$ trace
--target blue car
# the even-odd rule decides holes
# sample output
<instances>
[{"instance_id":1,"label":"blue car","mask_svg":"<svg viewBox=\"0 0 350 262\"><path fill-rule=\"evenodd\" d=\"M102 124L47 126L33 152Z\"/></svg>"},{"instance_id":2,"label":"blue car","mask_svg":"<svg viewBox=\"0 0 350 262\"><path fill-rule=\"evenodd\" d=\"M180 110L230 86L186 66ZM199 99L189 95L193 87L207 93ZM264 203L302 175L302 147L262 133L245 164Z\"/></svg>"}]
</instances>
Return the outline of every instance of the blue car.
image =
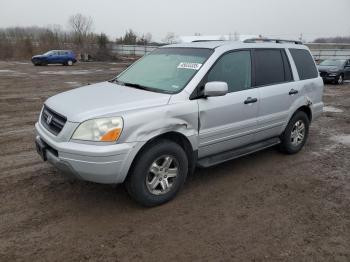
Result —
<instances>
[{"instance_id":1,"label":"blue car","mask_svg":"<svg viewBox=\"0 0 350 262\"><path fill-rule=\"evenodd\" d=\"M70 66L77 62L76 57L73 51L67 50L53 50L41 55L37 55L32 57L31 61L35 66L53 64L57 64L68 65Z\"/></svg>"}]
</instances>

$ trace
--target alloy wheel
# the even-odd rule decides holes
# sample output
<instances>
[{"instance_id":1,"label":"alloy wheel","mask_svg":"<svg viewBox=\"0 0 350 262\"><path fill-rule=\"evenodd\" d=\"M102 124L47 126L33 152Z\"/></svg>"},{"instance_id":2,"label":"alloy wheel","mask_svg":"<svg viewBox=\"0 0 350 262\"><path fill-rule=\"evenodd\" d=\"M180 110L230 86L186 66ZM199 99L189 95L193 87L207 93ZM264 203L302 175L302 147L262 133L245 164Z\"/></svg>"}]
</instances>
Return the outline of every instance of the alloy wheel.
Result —
<instances>
[{"instance_id":1,"label":"alloy wheel","mask_svg":"<svg viewBox=\"0 0 350 262\"><path fill-rule=\"evenodd\" d=\"M339 85L343 83L343 78L341 74L338 79L338 83Z\"/></svg>"},{"instance_id":2,"label":"alloy wheel","mask_svg":"<svg viewBox=\"0 0 350 262\"><path fill-rule=\"evenodd\" d=\"M299 120L295 123L295 124L292 130L291 135L291 142L294 146L298 146L299 145L303 142L305 135L305 125L303 121Z\"/></svg>"},{"instance_id":3,"label":"alloy wheel","mask_svg":"<svg viewBox=\"0 0 350 262\"><path fill-rule=\"evenodd\" d=\"M152 163L148 171L148 175L146 177L146 184L147 188L151 194L157 195L161 195L165 194L171 190L178 175L179 169L179 165L175 157L169 155L165 155L158 158Z\"/></svg>"}]
</instances>

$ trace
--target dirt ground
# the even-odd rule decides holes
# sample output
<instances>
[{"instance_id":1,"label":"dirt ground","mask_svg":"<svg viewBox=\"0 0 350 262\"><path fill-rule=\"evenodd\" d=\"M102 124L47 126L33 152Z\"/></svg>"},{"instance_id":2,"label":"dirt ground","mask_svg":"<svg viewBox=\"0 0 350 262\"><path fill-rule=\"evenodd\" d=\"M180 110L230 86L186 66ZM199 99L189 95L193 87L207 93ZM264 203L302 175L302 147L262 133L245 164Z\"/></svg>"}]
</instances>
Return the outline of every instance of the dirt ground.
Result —
<instances>
[{"instance_id":1,"label":"dirt ground","mask_svg":"<svg viewBox=\"0 0 350 262\"><path fill-rule=\"evenodd\" d=\"M86 182L68 180L47 163L42 162L34 149L34 126L43 102L51 95L87 84L109 79L126 66L114 63L87 63L69 67L55 66L35 67L28 63L0 62L0 240L0 261L345 261L350 261L350 83L340 86L330 85L326 86L324 98L326 111L321 118L312 123L309 139L304 149L297 155L288 156L281 154L273 148L207 169L198 169L187 181L183 189L173 201L161 206L149 209L141 208L129 198L123 186L102 185Z\"/></svg>"}]
</instances>

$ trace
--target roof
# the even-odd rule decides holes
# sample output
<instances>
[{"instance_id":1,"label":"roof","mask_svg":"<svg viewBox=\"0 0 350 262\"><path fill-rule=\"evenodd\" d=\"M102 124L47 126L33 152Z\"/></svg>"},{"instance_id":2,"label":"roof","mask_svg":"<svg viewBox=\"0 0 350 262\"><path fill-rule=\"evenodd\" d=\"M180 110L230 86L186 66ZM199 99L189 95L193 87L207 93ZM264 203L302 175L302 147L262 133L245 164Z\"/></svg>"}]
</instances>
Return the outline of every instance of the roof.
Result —
<instances>
[{"instance_id":1,"label":"roof","mask_svg":"<svg viewBox=\"0 0 350 262\"><path fill-rule=\"evenodd\" d=\"M262 42L254 43L247 43L239 41L201 41L203 42L198 42L184 43L174 44L163 46L160 48L169 47L191 48L203 48L214 49L220 47L224 47L233 49L246 48L280 48L292 48L305 49L306 47L307 46L301 44L287 43Z\"/></svg>"},{"instance_id":2,"label":"roof","mask_svg":"<svg viewBox=\"0 0 350 262\"><path fill-rule=\"evenodd\" d=\"M238 41L243 41L250 38L256 38L259 36L255 35L251 35L232 34L228 35L203 35L183 36L179 36L178 38L178 42L181 43L187 43L192 42L198 40L209 40L211 41L220 40L233 41L231 40Z\"/></svg>"},{"instance_id":3,"label":"roof","mask_svg":"<svg viewBox=\"0 0 350 262\"><path fill-rule=\"evenodd\" d=\"M204 41L202 42L196 42L182 43L174 44L163 46L160 48L167 47L180 47L197 48L204 48L215 49L216 47L221 46L227 44L228 41Z\"/></svg>"}]
</instances>

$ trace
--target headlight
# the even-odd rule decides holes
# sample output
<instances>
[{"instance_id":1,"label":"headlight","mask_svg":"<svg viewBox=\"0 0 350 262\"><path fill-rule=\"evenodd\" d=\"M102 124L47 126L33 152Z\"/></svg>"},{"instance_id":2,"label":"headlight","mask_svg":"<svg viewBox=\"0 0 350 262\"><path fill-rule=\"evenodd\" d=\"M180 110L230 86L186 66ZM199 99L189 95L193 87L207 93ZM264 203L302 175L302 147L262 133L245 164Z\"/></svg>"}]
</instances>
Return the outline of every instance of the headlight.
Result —
<instances>
[{"instance_id":1,"label":"headlight","mask_svg":"<svg viewBox=\"0 0 350 262\"><path fill-rule=\"evenodd\" d=\"M123 121L121 117L109 117L111 118L106 118L94 119L88 120L80 124L73 134L72 139L89 141L104 142L113 142L118 140L122 131L123 125Z\"/></svg>"}]
</instances>

